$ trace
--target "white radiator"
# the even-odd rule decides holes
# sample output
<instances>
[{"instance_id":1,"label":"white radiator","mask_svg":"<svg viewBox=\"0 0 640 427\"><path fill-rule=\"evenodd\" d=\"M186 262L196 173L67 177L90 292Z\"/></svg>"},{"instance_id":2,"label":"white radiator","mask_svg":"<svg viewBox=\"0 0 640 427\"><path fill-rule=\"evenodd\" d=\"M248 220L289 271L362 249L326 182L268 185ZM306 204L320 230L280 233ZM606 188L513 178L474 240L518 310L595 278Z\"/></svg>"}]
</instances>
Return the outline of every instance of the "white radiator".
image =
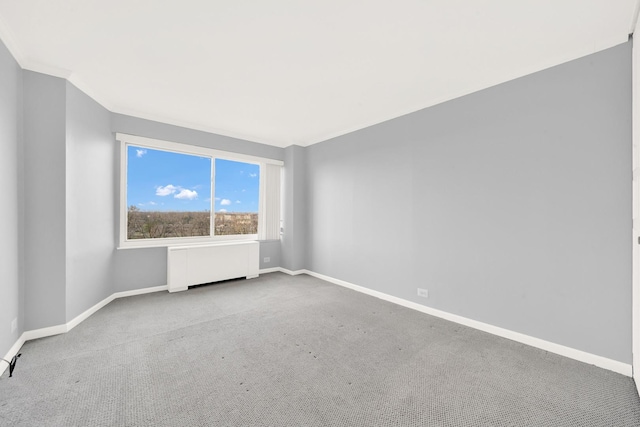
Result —
<instances>
[{"instance_id":1,"label":"white radiator","mask_svg":"<svg viewBox=\"0 0 640 427\"><path fill-rule=\"evenodd\" d=\"M187 246L168 247L167 254L167 279L169 292L186 291L189 286L242 277L251 278L258 277L259 265L259 241L241 241L239 242L228 242L216 244Z\"/></svg>"}]
</instances>

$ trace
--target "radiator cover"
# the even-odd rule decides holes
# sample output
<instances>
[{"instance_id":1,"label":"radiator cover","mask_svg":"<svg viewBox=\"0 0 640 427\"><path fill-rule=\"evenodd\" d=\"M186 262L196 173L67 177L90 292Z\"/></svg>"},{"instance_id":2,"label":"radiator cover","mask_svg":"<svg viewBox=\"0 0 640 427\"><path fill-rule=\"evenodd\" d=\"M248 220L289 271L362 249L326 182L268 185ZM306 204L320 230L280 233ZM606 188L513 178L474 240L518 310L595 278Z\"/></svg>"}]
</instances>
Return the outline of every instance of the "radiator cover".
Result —
<instances>
[{"instance_id":1,"label":"radiator cover","mask_svg":"<svg viewBox=\"0 0 640 427\"><path fill-rule=\"evenodd\" d=\"M243 241L239 242L230 242L202 245L167 247L167 282L169 292L174 292L187 290L189 286L242 277L251 278L258 277L259 265L259 241Z\"/></svg>"}]
</instances>

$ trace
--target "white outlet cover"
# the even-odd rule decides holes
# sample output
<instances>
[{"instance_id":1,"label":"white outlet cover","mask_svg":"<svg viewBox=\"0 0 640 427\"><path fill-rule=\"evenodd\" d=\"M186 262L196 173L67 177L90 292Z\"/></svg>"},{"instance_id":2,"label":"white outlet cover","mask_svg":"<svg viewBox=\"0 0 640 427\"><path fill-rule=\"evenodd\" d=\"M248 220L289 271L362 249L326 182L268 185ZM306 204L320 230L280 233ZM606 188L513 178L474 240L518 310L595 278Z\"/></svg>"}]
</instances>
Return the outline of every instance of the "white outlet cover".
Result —
<instances>
[{"instance_id":1,"label":"white outlet cover","mask_svg":"<svg viewBox=\"0 0 640 427\"><path fill-rule=\"evenodd\" d=\"M419 288L417 288L417 295L423 297L428 298L428 290Z\"/></svg>"}]
</instances>

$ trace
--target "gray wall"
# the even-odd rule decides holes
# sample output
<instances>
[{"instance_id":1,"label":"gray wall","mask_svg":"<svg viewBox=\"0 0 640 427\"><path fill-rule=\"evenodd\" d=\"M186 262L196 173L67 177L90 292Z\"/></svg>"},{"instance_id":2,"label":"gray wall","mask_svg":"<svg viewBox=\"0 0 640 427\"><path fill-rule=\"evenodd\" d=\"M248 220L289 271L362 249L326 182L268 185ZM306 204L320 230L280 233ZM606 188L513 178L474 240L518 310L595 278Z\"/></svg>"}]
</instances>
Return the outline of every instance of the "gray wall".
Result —
<instances>
[{"instance_id":1,"label":"gray wall","mask_svg":"<svg viewBox=\"0 0 640 427\"><path fill-rule=\"evenodd\" d=\"M141 248L137 249L120 249L116 251L115 258L115 275L114 292L120 292L159 286L163 286L167 285L167 269L166 248Z\"/></svg>"},{"instance_id":2,"label":"gray wall","mask_svg":"<svg viewBox=\"0 0 640 427\"><path fill-rule=\"evenodd\" d=\"M283 232L281 240L281 267L294 271L306 268L307 236L308 221L307 200L306 148L294 145L285 148L284 171L284 180L283 209L282 215L283 221Z\"/></svg>"},{"instance_id":3,"label":"gray wall","mask_svg":"<svg viewBox=\"0 0 640 427\"><path fill-rule=\"evenodd\" d=\"M281 257L281 240L270 240L266 241L260 241L260 248L259 269L265 269L277 267L280 267L281 263L280 259ZM269 262L265 262L265 258L269 258Z\"/></svg>"},{"instance_id":4,"label":"gray wall","mask_svg":"<svg viewBox=\"0 0 640 427\"><path fill-rule=\"evenodd\" d=\"M65 102L66 80L28 71L23 71L24 119L24 160L23 170L24 188L22 196L24 200L24 240L25 330L31 330L65 323L65 278L65 239L65 166Z\"/></svg>"},{"instance_id":5,"label":"gray wall","mask_svg":"<svg viewBox=\"0 0 640 427\"><path fill-rule=\"evenodd\" d=\"M281 148L201 131L191 129L114 113L112 119L112 131L116 132L188 144L237 153L262 157L279 160L283 160L283 149Z\"/></svg>"},{"instance_id":6,"label":"gray wall","mask_svg":"<svg viewBox=\"0 0 640 427\"><path fill-rule=\"evenodd\" d=\"M66 86L66 300L66 320L69 321L112 294L114 290L114 240L116 219L114 207L117 203L115 196L115 183L113 177L113 166L115 161L114 140L111 131L111 115L108 111L67 81Z\"/></svg>"},{"instance_id":7,"label":"gray wall","mask_svg":"<svg viewBox=\"0 0 640 427\"><path fill-rule=\"evenodd\" d=\"M119 114L112 114L112 132L129 134L158 139L185 143L210 148L280 160L284 160L284 150L280 148L171 125ZM166 285L166 248L145 248L143 249L124 249L118 250L115 256L115 288L116 292ZM267 268L280 266L275 259L280 259L280 250L271 242L267 241L260 244L260 268ZM119 155L117 155L112 170L112 178L119 192ZM269 264L264 263L264 256L273 258Z\"/></svg>"},{"instance_id":8,"label":"gray wall","mask_svg":"<svg viewBox=\"0 0 640 427\"><path fill-rule=\"evenodd\" d=\"M0 162L0 180L3 184L3 197L5 202L0 214L0 270L2 277L0 284L0 358L4 357L23 331L23 327L19 265L19 214L18 177L18 150L20 143L20 121L21 111L20 104L22 82L21 71L18 65L4 45L0 41L0 139L1 143ZM18 329L11 334L11 323L13 319L18 319Z\"/></svg>"},{"instance_id":9,"label":"gray wall","mask_svg":"<svg viewBox=\"0 0 640 427\"><path fill-rule=\"evenodd\" d=\"M631 42L620 46L307 148L307 168L309 233L306 266L310 270L462 316L630 364L631 360ZM416 296L418 286L429 290L428 300Z\"/></svg>"},{"instance_id":10,"label":"gray wall","mask_svg":"<svg viewBox=\"0 0 640 427\"><path fill-rule=\"evenodd\" d=\"M8 332L11 319L19 317L19 332L65 323L113 292L166 284L166 249L113 250L117 240L118 150L111 131L177 141L285 161L284 232L280 248L273 242L261 242L261 268L266 255L278 259L278 264L290 270L307 269L453 313L627 363L631 363L631 46L630 42L606 51L307 148L295 146L283 149L107 112L64 80L27 71L21 72L10 54L0 44L0 137L4 143L0 171L13 207L2 212L3 241L1 247L3 280L0 302L0 352L6 352L19 336ZM417 298L416 287L429 289L429 299ZM95 238L82 230L98 227ZM91 189L97 188L106 195L102 200Z\"/></svg>"}]
</instances>

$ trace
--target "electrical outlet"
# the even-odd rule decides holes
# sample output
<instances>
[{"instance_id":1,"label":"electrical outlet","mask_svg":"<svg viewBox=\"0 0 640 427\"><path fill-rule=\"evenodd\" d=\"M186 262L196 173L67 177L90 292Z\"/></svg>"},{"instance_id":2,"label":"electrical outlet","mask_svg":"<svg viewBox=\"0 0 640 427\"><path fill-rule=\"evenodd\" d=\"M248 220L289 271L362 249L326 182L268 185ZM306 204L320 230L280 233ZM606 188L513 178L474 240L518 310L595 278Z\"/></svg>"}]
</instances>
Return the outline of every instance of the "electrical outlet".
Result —
<instances>
[{"instance_id":1,"label":"electrical outlet","mask_svg":"<svg viewBox=\"0 0 640 427\"><path fill-rule=\"evenodd\" d=\"M426 298L428 298L428 290L420 288L417 288L417 295Z\"/></svg>"},{"instance_id":2,"label":"electrical outlet","mask_svg":"<svg viewBox=\"0 0 640 427\"><path fill-rule=\"evenodd\" d=\"M11 333L14 333L17 329L17 318L14 318L11 323Z\"/></svg>"},{"instance_id":3,"label":"electrical outlet","mask_svg":"<svg viewBox=\"0 0 640 427\"><path fill-rule=\"evenodd\" d=\"M264 263L269 263L270 261L270 257L265 257L264 259Z\"/></svg>"}]
</instances>

